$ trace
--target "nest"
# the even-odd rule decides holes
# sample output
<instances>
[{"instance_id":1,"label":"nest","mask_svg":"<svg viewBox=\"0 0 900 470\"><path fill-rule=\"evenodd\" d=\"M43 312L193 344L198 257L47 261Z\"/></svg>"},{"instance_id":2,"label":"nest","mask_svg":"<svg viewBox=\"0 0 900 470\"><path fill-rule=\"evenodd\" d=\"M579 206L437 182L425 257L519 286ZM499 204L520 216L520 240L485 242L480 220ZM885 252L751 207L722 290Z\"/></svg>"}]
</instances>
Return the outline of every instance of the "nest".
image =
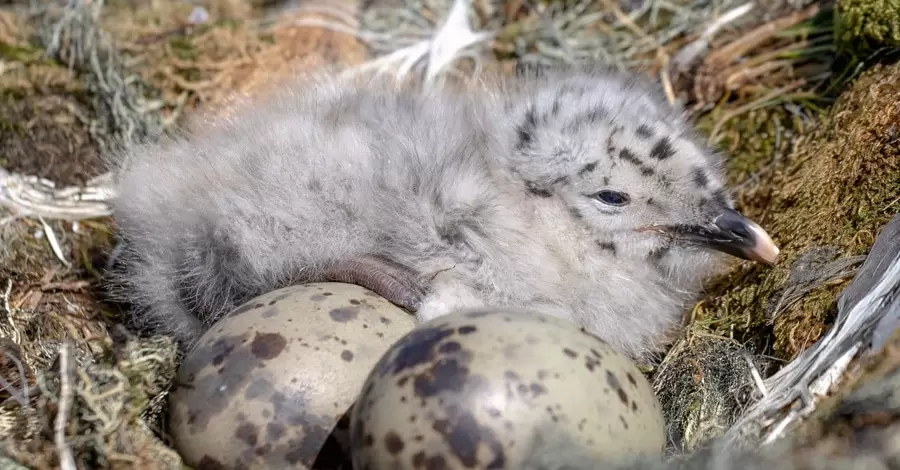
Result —
<instances>
[{"instance_id":1,"label":"nest","mask_svg":"<svg viewBox=\"0 0 900 470\"><path fill-rule=\"evenodd\" d=\"M765 226L784 252L784 260L774 269L741 262L710 287L709 296L692 311L689 326L661 362L646 371L663 403L672 451L694 451L724 433L762 398L761 382L822 338L835 321L838 295L855 275L881 228L900 207L900 156L898 150L900 66L875 64L895 40L890 20L882 27L869 21L879 2L767 2L748 9L735 0L661 2L656 0L476 1L462 14L468 22L445 22L454 2L447 0L367 2L361 12L351 3L324 2L288 9L238 0L109 2L71 2L67 8L24 4L0 13L0 179L0 286L0 386L0 458L5 466L39 468L181 468L181 459L166 443L162 408L179 360L169 337L135 337L118 325L124 307L104 303L103 272L115 250L114 225L103 203L113 192L104 188L99 156L109 149L156 137L199 109L225 109L235 96L256 94L278 78L325 65L393 69L393 73L467 75L489 66L511 71L515 65L597 60L659 78L672 102L686 103L711 142L732 156L727 168L742 210ZM895 363L898 356L895 340L884 352L852 366L839 392L793 433L784 453L822 457L851 454L853 438L885 443L893 434ZM422 47L441 28L461 28L456 31L472 39L443 64L425 60ZM866 35L866 50L842 56L844 34Z\"/></svg>"}]
</instances>

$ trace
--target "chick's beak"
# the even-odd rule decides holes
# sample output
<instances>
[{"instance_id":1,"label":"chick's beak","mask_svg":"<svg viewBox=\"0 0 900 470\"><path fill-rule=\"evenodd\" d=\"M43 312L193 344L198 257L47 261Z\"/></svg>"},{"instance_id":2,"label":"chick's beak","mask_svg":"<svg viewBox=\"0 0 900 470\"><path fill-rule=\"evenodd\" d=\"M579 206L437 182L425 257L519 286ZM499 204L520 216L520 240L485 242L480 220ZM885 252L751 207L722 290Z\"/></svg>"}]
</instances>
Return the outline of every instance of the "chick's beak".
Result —
<instances>
[{"instance_id":1,"label":"chick's beak","mask_svg":"<svg viewBox=\"0 0 900 470\"><path fill-rule=\"evenodd\" d=\"M728 208L722 208L711 220L710 224L668 226L666 231L678 238L689 242L699 244L744 259L760 262L770 265L775 264L780 251L766 231L756 223L738 212Z\"/></svg>"}]
</instances>

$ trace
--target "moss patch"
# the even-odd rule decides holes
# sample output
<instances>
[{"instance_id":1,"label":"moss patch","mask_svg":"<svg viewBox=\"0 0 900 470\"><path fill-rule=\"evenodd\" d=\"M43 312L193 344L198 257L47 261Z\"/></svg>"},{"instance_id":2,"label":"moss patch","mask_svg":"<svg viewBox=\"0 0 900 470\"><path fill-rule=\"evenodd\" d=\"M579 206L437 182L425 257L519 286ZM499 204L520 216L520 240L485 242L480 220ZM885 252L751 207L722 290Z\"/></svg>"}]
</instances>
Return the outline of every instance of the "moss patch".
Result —
<instances>
[{"instance_id":1,"label":"moss patch","mask_svg":"<svg viewBox=\"0 0 900 470\"><path fill-rule=\"evenodd\" d=\"M72 79L65 67L43 57L41 48L27 40L30 30L15 16L6 13L0 21L9 28L6 34L0 34L0 57L6 65L0 76L0 166L10 171L47 178L61 185L81 184L99 173L98 153L91 136L91 108L85 97L83 86Z\"/></svg>"},{"instance_id":2,"label":"moss patch","mask_svg":"<svg viewBox=\"0 0 900 470\"><path fill-rule=\"evenodd\" d=\"M733 334L732 325L739 324L745 333L750 333L771 323L773 327L774 350L782 358L791 359L815 341L828 328L835 309L835 296L851 276L823 283L792 304L779 303L781 296L797 276L798 268L807 266L796 262L816 248L826 254L816 261L822 265L839 258L866 254L876 235L876 230L900 209L897 198L900 194L900 108L896 104L900 98L900 65L878 66L863 75L845 92L816 129L798 141L796 150L772 171L763 185L742 194L742 210L765 226L782 250L783 256L777 267L770 268L743 262L723 284L733 287L712 298L703 318L712 331L727 335ZM726 324L717 325L715 319L730 318Z\"/></svg>"},{"instance_id":3,"label":"moss patch","mask_svg":"<svg viewBox=\"0 0 900 470\"><path fill-rule=\"evenodd\" d=\"M836 2L835 17L836 43L842 49L852 52L858 52L879 47L900 47L900 0L840 0Z\"/></svg>"}]
</instances>

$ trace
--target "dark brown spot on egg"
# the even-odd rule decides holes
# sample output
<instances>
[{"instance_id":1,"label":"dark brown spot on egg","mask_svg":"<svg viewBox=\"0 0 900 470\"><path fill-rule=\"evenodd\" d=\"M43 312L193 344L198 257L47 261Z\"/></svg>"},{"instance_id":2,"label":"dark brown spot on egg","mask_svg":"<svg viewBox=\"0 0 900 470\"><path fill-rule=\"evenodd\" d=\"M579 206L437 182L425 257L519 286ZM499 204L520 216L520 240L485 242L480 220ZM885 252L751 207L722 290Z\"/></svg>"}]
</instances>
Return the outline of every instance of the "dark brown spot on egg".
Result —
<instances>
[{"instance_id":1,"label":"dark brown spot on egg","mask_svg":"<svg viewBox=\"0 0 900 470\"><path fill-rule=\"evenodd\" d=\"M284 436L286 429L285 425L281 423L277 422L270 422L266 425L267 439L271 441L276 441L280 439Z\"/></svg>"},{"instance_id":2,"label":"dark brown spot on egg","mask_svg":"<svg viewBox=\"0 0 900 470\"><path fill-rule=\"evenodd\" d=\"M468 369L453 358L440 360L425 372L416 376L414 380L414 392L417 397L424 398L431 397L445 391L461 392L469 375Z\"/></svg>"},{"instance_id":3,"label":"dark brown spot on egg","mask_svg":"<svg viewBox=\"0 0 900 470\"><path fill-rule=\"evenodd\" d=\"M478 329L474 326L468 325L460 327L457 330L459 334L463 335L467 335L475 332Z\"/></svg>"},{"instance_id":4,"label":"dark brown spot on egg","mask_svg":"<svg viewBox=\"0 0 900 470\"><path fill-rule=\"evenodd\" d=\"M271 318L277 316L278 312L278 309L274 308L270 308L266 310L261 314L262 319L263 318Z\"/></svg>"},{"instance_id":5,"label":"dark brown spot on egg","mask_svg":"<svg viewBox=\"0 0 900 470\"><path fill-rule=\"evenodd\" d=\"M381 316L380 315L379 320L381 323L386 325L391 324L391 320L383 316Z\"/></svg>"},{"instance_id":6,"label":"dark brown spot on egg","mask_svg":"<svg viewBox=\"0 0 900 470\"><path fill-rule=\"evenodd\" d=\"M221 365L224 361L231 353L234 350L235 346L233 343L229 342L227 338L222 338L215 342L212 346L213 350L218 350L217 354L213 357L212 362L213 365L217 366Z\"/></svg>"},{"instance_id":7,"label":"dark brown spot on egg","mask_svg":"<svg viewBox=\"0 0 900 470\"><path fill-rule=\"evenodd\" d=\"M544 394L547 392L547 388L542 385L537 383L533 383L530 385L530 389L534 397Z\"/></svg>"},{"instance_id":8,"label":"dark brown spot on egg","mask_svg":"<svg viewBox=\"0 0 900 470\"><path fill-rule=\"evenodd\" d=\"M341 307L333 309L329 312L329 316L336 322L346 322L354 320L358 317L359 311L359 307Z\"/></svg>"},{"instance_id":9,"label":"dark brown spot on egg","mask_svg":"<svg viewBox=\"0 0 900 470\"><path fill-rule=\"evenodd\" d=\"M246 400L253 400L267 394L273 390L273 384L266 379L261 377L253 379L249 386L245 389L244 396Z\"/></svg>"},{"instance_id":10,"label":"dark brown spot on egg","mask_svg":"<svg viewBox=\"0 0 900 470\"><path fill-rule=\"evenodd\" d=\"M633 375L629 372L627 372L626 375L627 379L632 385L633 386L637 386L637 383Z\"/></svg>"},{"instance_id":11,"label":"dark brown spot on egg","mask_svg":"<svg viewBox=\"0 0 900 470\"><path fill-rule=\"evenodd\" d=\"M197 464L196 469L199 470L225 470L228 468L217 460L207 455L204 455Z\"/></svg>"},{"instance_id":12,"label":"dark brown spot on egg","mask_svg":"<svg viewBox=\"0 0 900 470\"><path fill-rule=\"evenodd\" d=\"M412 458L413 467L417 470L445 470L449 468L445 459L442 455L426 456L424 452L417 452Z\"/></svg>"},{"instance_id":13,"label":"dark brown spot on egg","mask_svg":"<svg viewBox=\"0 0 900 470\"><path fill-rule=\"evenodd\" d=\"M550 416L552 421L554 422L558 422L559 421L559 417L551 406L546 406L546 410Z\"/></svg>"},{"instance_id":14,"label":"dark brown spot on egg","mask_svg":"<svg viewBox=\"0 0 900 470\"><path fill-rule=\"evenodd\" d=\"M341 359L346 362L352 362L354 356L352 352L348 350L343 350L341 353Z\"/></svg>"},{"instance_id":15,"label":"dark brown spot on egg","mask_svg":"<svg viewBox=\"0 0 900 470\"><path fill-rule=\"evenodd\" d=\"M190 411L189 410L188 415L187 423L190 425L194 424L196 421L198 416L198 412L196 411Z\"/></svg>"},{"instance_id":16,"label":"dark brown spot on egg","mask_svg":"<svg viewBox=\"0 0 900 470\"><path fill-rule=\"evenodd\" d=\"M574 359L575 358L578 356L576 352L568 348L563 348L563 353L567 356Z\"/></svg>"},{"instance_id":17,"label":"dark brown spot on egg","mask_svg":"<svg viewBox=\"0 0 900 470\"><path fill-rule=\"evenodd\" d=\"M327 296L331 296L334 294L330 292L323 292L323 294L321 295Z\"/></svg>"},{"instance_id":18,"label":"dark brown spot on egg","mask_svg":"<svg viewBox=\"0 0 900 470\"><path fill-rule=\"evenodd\" d=\"M620 383L615 374L611 371L607 369L607 382L618 395L620 399L623 403L627 405L629 401L628 395L622 387Z\"/></svg>"},{"instance_id":19,"label":"dark brown spot on egg","mask_svg":"<svg viewBox=\"0 0 900 470\"><path fill-rule=\"evenodd\" d=\"M278 333L257 333L252 342L250 348L253 355L260 359L269 360L278 356L286 347L287 341L285 337Z\"/></svg>"},{"instance_id":20,"label":"dark brown spot on egg","mask_svg":"<svg viewBox=\"0 0 900 470\"><path fill-rule=\"evenodd\" d=\"M356 305L360 305L362 303L358 300L356 299L353 299L349 300L349 302L350 304L356 306Z\"/></svg>"},{"instance_id":21,"label":"dark brown spot on egg","mask_svg":"<svg viewBox=\"0 0 900 470\"><path fill-rule=\"evenodd\" d=\"M506 463L503 445L492 430L479 424L475 417L467 409L456 413L448 419L435 421L432 428L441 435L449 447L454 457L467 468L503 468ZM479 461L481 456L486 457L487 461Z\"/></svg>"},{"instance_id":22,"label":"dark brown spot on egg","mask_svg":"<svg viewBox=\"0 0 900 470\"><path fill-rule=\"evenodd\" d=\"M413 330L395 344L396 352L380 363L378 369L381 376L388 374L396 375L432 361L437 349L444 339L454 334L454 330L444 325L437 325Z\"/></svg>"},{"instance_id":23,"label":"dark brown spot on egg","mask_svg":"<svg viewBox=\"0 0 900 470\"><path fill-rule=\"evenodd\" d=\"M600 360L586 355L585 358L585 365L588 370L588 371L593 372L596 368L600 366L601 362Z\"/></svg>"},{"instance_id":24,"label":"dark brown spot on egg","mask_svg":"<svg viewBox=\"0 0 900 470\"><path fill-rule=\"evenodd\" d=\"M460 351L461 347L460 343L453 341L444 344L439 348L439 352L444 353L452 353Z\"/></svg>"},{"instance_id":25,"label":"dark brown spot on egg","mask_svg":"<svg viewBox=\"0 0 900 470\"><path fill-rule=\"evenodd\" d=\"M235 437L244 442L251 447L256 445L258 437L258 430L255 424L249 422L245 422L237 427L235 433Z\"/></svg>"},{"instance_id":26,"label":"dark brown spot on egg","mask_svg":"<svg viewBox=\"0 0 900 470\"><path fill-rule=\"evenodd\" d=\"M637 412L638 410L638 406L636 402L637 401L632 400L631 407L631 409L633 412Z\"/></svg>"},{"instance_id":27,"label":"dark brown spot on egg","mask_svg":"<svg viewBox=\"0 0 900 470\"><path fill-rule=\"evenodd\" d=\"M624 417L625 416L619 415L619 418L623 426L626 430L630 427L629 426L627 422Z\"/></svg>"},{"instance_id":28,"label":"dark brown spot on egg","mask_svg":"<svg viewBox=\"0 0 900 470\"><path fill-rule=\"evenodd\" d=\"M394 431L389 431L385 436L385 449L392 455L396 455L400 453L405 446L405 444L401 437Z\"/></svg>"}]
</instances>

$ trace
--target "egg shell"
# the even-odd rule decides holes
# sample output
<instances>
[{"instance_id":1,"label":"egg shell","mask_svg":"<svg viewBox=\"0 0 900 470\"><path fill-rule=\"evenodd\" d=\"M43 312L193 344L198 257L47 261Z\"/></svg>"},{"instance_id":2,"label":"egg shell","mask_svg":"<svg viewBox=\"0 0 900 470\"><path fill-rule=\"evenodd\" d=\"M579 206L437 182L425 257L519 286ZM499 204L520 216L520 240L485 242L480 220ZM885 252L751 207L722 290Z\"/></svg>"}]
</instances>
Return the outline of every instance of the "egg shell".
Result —
<instances>
[{"instance_id":1,"label":"egg shell","mask_svg":"<svg viewBox=\"0 0 900 470\"><path fill-rule=\"evenodd\" d=\"M608 459L627 459L643 455L661 455L665 444L664 423L660 405L647 380L630 360L596 337L585 332L570 322L533 311L513 309L483 309L458 312L424 322L392 346L374 367L351 414L351 443L355 470L450 469L531 469L538 459L555 461L551 468L565 468L566 462L576 465Z\"/></svg>"},{"instance_id":2,"label":"egg shell","mask_svg":"<svg viewBox=\"0 0 900 470\"><path fill-rule=\"evenodd\" d=\"M169 402L170 431L177 449L188 465L216 469L287 468L302 469L311 467L326 439L342 417L345 437L350 407L357 397L364 380L379 357L400 337L415 327L415 318L371 291L355 285L339 283L316 283L282 288L257 297L237 308L218 322L200 338L181 366Z\"/></svg>"}]
</instances>

